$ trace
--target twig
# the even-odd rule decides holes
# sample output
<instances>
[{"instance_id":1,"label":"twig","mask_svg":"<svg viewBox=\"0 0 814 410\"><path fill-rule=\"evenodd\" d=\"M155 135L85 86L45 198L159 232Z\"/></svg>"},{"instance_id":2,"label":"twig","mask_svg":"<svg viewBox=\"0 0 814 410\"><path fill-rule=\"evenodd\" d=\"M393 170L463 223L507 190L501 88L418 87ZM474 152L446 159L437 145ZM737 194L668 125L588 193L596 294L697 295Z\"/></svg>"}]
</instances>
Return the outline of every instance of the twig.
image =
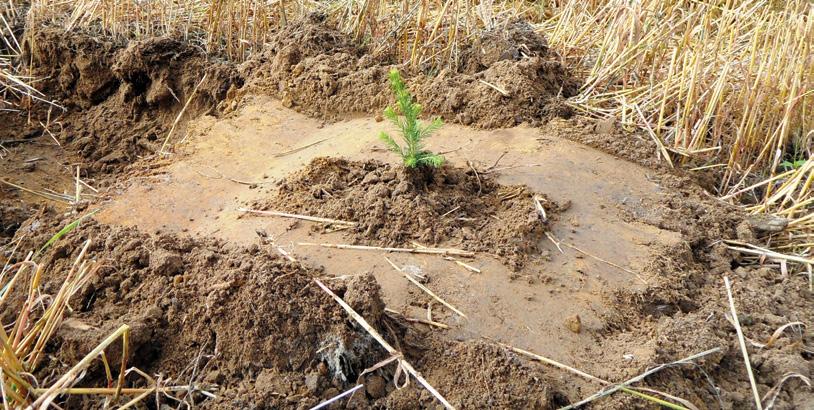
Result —
<instances>
[{"instance_id":1,"label":"twig","mask_svg":"<svg viewBox=\"0 0 814 410\"><path fill-rule=\"evenodd\" d=\"M453 212L461 208L459 204L458 206L456 206L440 216L439 218L443 218L447 216Z\"/></svg>"},{"instance_id":2,"label":"twig","mask_svg":"<svg viewBox=\"0 0 814 410\"><path fill-rule=\"evenodd\" d=\"M789 372L783 375L781 380L766 393L763 398L763 401L767 402L766 405L766 410L768 410L772 408L777 397L782 390L782 386L786 383L785 382L792 378L798 378L810 388L811 386L811 380L807 377L799 373Z\"/></svg>"},{"instance_id":3,"label":"twig","mask_svg":"<svg viewBox=\"0 0 814 410\"><path fill-rule=\"evenodd\" d=\"M314 280L321 289L327 293L358 323L390 354L403 356L400 352L395 349L360 315L343 300L334 293L318 279L314 278ZM403 369L409 373L448 409L453 410L455 409L437 390L426 381L420 373L416 371L414 367L404 359L400 358L398 363Z\"/></svg>"},{"instance_id":4,"label":"twig","mask_svg":"<svg viewBox=\"0 0 814 410\"><path fill-rule=\"evenodd\" d=\"M331 138L325 138L315 142L296 148L281 153L275 154L274 153L273 157L277 158L301 151L321 143Z\"/></svg>"},{"instance_id":5,"label":"twig","mask_svg":"<svg viewBox=\"0 0 814 410\"><path fill-rule=\"evenodd\" d=\"M463 267L468 270L477 273L482 273L481 270L465 263L460 261L453 257L449 256L445 256L444 259L454 262L458 265ZM427 247L415 241L411 241L412 244L418 248L427 249ZM419 274L415 276L420 276ZM392 263L391 261L391 265L393 265Z\"/></svg>"},{"instance_id":6,"label":"twig","mask_svg":"<svg viewBox=\"0 0 814 410\"><path fill-rule=\"evenodd\" d=\"M77 166L76 171L75 191L75 195L74 202L78 204L81 199L81 188L82 186L80 182L81 181L80 176L80 168L81 167Z\"/></svg>"},{"instance_id":7,"label":"twig","mask_svg":"<svg viewBox=\"0 0 814 410\"><path fill-rule=\"evenodd\" d=\"M205 80L208 74L209 73L205 73L201 80L197 83L189 97L174 121L159 151L159 154L164 155L168 154L165 149L170 139L182 117L186 111L191 102L195 96L200 86Z\"/></svg>"},{"instance_id":8,"label":"twig","mask_svg":"<svg viewBox=\"0 0 814 410\"><path fill-rule=\"evenodd\" d=\"M281 247L277 245L272 243L272 244L281 255L282 255L288 260L295 263L298 261Z\"/></svg>"},{"instance_id":9,"label":"twig","mask_svg":"<svg viewBox=\"0 0 814 410\"><path fill-rule=\"evenodd\" d=\"M487 168L483 171L484 173L494 169L496 168L498 164L504 156L508 154L508 151L503 151L501 154L491 166Z\"/></svg>"},{"instance_id":10,"label":"twig","mask_svg":"<svg viewBox=\"0 0 814 410\"><path fill-rule=\"evenodd\" d=\"M543 222L547 222L548 218L545 210L541 202L542 198L538 195L534 195L533 200L535 207L536 210Z\"/></svg>"},{"instance_id":11,"label":"twig","mask_svg":"<svg viewBox=\"0 0 814 410\"><path fill-rule=\"evenodd\" d=\"M326 407L332 403L352 394L364 386L363 384L360 384L332 398L322 402L315 406L309 410L317 410Z\"/></svg>"},{"instance_id":12,"label":"twig","mask_svg":"<svg viewBox=\"0 0 814 410\"><path fill-rule=\"evenodd\" d=\"M506 97L509 97L510 95L506 90L493 84L481 79L478 81L486 85L495 90L501 94Z\"/></svg>"},{"instance_id":13,"label":"twig","mask_svg":"<svg viewBox=\"0 0 814 410\"><path fill-rule=\"evenodd\" d=\"M737 241L725 240L728 249L747 254L762 256L773 260L782 261L782 260L804 264L814 264L814 259L810 259L796 256L783 254L753 245ZM739 246L732 246L734 245L741 245Z\"/></svg>"},{"instance_id":14,"label":"twig","mask_svg":"<svg viewBox=\"0 0 814 410\"><path fill-rule=\"evenodd\" d=\"M243 208L239 208L238 211L248 213L263 215L297 219L320 223L348 225L355 226L355 222L346 221L327 218L316 217L305 215L293 214L276 211L270 211L254 210Z\"/></svg>"},{"instance_id":15,"label":"twig","mask_svg":"<svg viewBox=\"0 0 814 410\"><path fill-rule=\"evenodd\" d=\"M645 126L645 128L651 138L657 146L667 162L670 168L674 168L673 162L667 150L661 141L655 133L644 115L640 109L638 104L633 104L637 112L641 118Z\"/></svg>"},{"instance_id":16,"label":"twig","mask_svg":"<svg viewBox=\"0 0 814 410\"><path fill-rule=\"evenodd\" d=\"M435 321L409 317L402 313L388 308L384 308L385 312L391 313L400 316L407 321L410 322L420 323L448 330L449 326L443 323L437 322Z\"/></svg>"},{"instance_id":17,"label":"twig","mask_svg":"<svg viewBox=\"0 0 814 410\"><path fill-rule=\"evenodd\" d=\"M80 183L84 186L88 188L96 193L99 193L99 191L95 188L90 185L83 180L79 180Z\"/></svg>"},{"instance_id":18,"label":"twig","mask_svg":"<svg viewBox=\"0 0 814 410\"><path fill-rule=\"evenodd\" d=\"M724 276L724 281L725 285L734 327L735 327L738 339L743 357L752 390L756 408L760 410L763 408L752 369L741 326L740 325L732 293L730 281L728 276Z\"/></svg>"},{"instance_id":19,"label":"twig","mask_svg":"<svg viewBox=\"0 0 814 410\"><path fill-rule=\"evenodd\" d=\"M554 238L552 234L550 232L546 231L545 234L550 241L555 245L562 255L564 252L560 246L560 242Z\"/></svg>"},{"instance_id":20,"label":"twig","mask_svg":"<svg viewBox=\"0 0 814 410\"><path fill-rule=\"evenodd\" d=\"M433 298L459 315L465 318L468 317L455 307L447 302L443 299L438 296L415 279L392 262L389 258L385 257L392 267L400 273L407 279Z\"/></svg>"},{"instance_id":21,"label":"twig","mask_svg":"<svg viewBox=\"0 0 814 410\"><path fill-rule=\"evenodd\" d=\"M38 196L54 201L64 202L69 203L71 202L62 197L44 192L40 192L29 189L12 183L4 179L0 179L0 182L15 188L29 193Z\"/></svg>"},{"instance_id":22,"label":"twig","mask_svg":"<svg viewBox=\"0 0 814 410\"><path fill-rule=\"evenodd\" d=\"M562 253L562 249L558 245L564 245L584 255L614 267L630 274L634 275L641 281L645 284L648 284L647 280L643 278L640 274L609 261L605 260L587 252L577 247L576 246L560 240L557 240L551 235L547 233L546 234L549 238L560 250Z\"/></svg>"},{"instance_id":23,"label":"twig","mask_svg":"<svg viewBox=\"0 0 814 410\"><path fill-rule=\"evenodd\" d=\"M389 252L424 254L429 254L452 255L466 257L472 257L476 254L473 252L450 248L403 248L383 247L359 245L339 244L319 243L299 242L298 245L303 246L317 246L329 248L340 249L365 250L371 250Z\"/></svg>"},{"instance_id":24,"label":"twig","mask_svg":"<svg viewBox=\"0 0 814 410\"><path fill-rule=\"evenodd\" d=\"M721 348L714 348L687 357L683 359L669 363L660 365L648 370L647 371L624 382L610 386L581 401L562 408L561 410L566 410L576 408L595 400L604 397L629 386L631 384L638 382L655 373L672 366L691 363L698 359L714 353L720 352Z\"/></svg>"},{"instance_id":25,"label":"twig","mask_svg":"<svg viewBox=\"0 0 814 410\"><path fill-rule=\"evenodd\" d=\"M543 164L537 163L530 164L519 164L500 167L480 172L485 175L516 168L537 167L543 166Z\"/></svg>"},{"instance_id":26,"label":"twig","mask_svg":"<svg viewBox=\"0 0 814 410\"><path fill-rule=\"evenodd\" d=\"M469 271L476 273L481 273L483 272L479 269L460 261L452 257L446 257L443 259L451 261L464 268Z\"/></svg>"},{"instance_id":27,"label":"twig","mask_svg":"<svg viewBox=\"0 0 814 410\"><path fill-rule=\"evenodd\" d=\"M504 343L496 342L497 344L506 348L515 353L517 353L538 361L569 372L591 381L593 381L605 385L611 385L612 383L606 380L594 376L572 367L534 353L505 344ZM637 391L627 387L623 387L619 389L626 393L654 402L658 402L661 400L654 397ZM654 391L660 394L667 396L664 392Z\"/></svg>"}]
</instances>

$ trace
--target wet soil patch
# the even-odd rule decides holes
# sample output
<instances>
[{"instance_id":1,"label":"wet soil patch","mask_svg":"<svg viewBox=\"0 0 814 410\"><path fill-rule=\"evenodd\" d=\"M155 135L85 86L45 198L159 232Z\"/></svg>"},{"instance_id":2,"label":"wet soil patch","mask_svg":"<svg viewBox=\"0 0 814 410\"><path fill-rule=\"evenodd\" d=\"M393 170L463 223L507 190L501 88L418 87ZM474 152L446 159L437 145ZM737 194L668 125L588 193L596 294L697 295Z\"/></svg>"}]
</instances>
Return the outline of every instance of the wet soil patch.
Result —
<instances>
[{"instance_id":1,"label":"wet soil patch","mask_svg":"<svg viewBox=\"0 0 814 410\"><path fill-rule=\"evenodd\" d=\"M414 246L413 241L426 246L440 245L496 255L515 270L521 268L530 256L540 254L539 243L544 237L548 221L544 221L537 212L533 198L536 194L550 219L558 207L542 195L533 193L526 186L504 186L497 183L491 176L450 166L434 169L424 168L412 170L375 161L359 162L327 157L314 159L307 167L283 180L272 198L252 206L256 208L278 210L357 223L351 230L355 243L380 246Z\"/></svg>"}]
</instances>

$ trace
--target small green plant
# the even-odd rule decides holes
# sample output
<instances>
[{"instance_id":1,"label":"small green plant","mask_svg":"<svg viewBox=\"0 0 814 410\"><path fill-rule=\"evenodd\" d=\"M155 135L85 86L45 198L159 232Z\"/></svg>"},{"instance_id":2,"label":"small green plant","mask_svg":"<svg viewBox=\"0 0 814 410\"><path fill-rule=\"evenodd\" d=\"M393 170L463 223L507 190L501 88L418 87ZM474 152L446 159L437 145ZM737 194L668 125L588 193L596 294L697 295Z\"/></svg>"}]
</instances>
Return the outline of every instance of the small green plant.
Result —
<instances>
[{"instance_id":1,"label":"small green plant","mask_svg":"<svg viewBox=\"0 0 814 410\"><path fill-rule=\"evenodd\" d=\"M787 160L780 163L780 167L784 170L782 171L787 171L796 169L801 168L804 164L805 166L806 160L804 159L799 159L792 162Z\"/></svg>"},{"instance_id":2,"label":"small green plant","mask_svg":"<svg viewBox=\"0 0 814 410\"><path fill-rule=\"evenodd\" d=\"M440 167L444 161L444 157L424 149L422 141L443 125L442 119L437 118L428 124L424 125L418 119L422 109L421 105L413 101L413 97L407 89L398 71L394 69L389 72L389 81L396 98L397 110L389 105L384 111L384 116L390 120L398 129L404 142L405 146L400 146L386 131L380 134L380 139L387 144L388 149L402 157L405 167L412 168L425 166L434 167Z\"/></svg>"}]
</instances>

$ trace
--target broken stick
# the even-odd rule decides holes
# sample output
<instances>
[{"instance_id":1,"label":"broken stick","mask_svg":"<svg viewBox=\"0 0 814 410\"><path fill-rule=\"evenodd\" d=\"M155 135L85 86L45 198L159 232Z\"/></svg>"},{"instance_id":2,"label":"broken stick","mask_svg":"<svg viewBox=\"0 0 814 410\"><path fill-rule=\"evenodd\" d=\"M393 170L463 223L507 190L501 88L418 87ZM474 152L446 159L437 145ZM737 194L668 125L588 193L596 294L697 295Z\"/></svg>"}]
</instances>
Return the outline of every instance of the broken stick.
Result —
<instances>
[{"instance_id":1,"label":"broken stick","mask_svg":"<svg viewBox=\"0 0 814 410\"><path fill-rule=\"evenodd\" d=\"M407 279L418 287L423 291L433 298L459 315L465 318L468 317L459 310L438 296L396 265L392 262L389 258L385 257L392 267L400 273Z\"/></svg>"},{"instance_id":2,"label":"broken stick","mask_svg":"<svg viewBox=\"0 0 814 410\"><path fill-rule=\"evenodd\" d=\"M314 278L314 280L320 288L331 296L346 312L370 334L385 350L392 355L398 355L403 357L402 353L393 348L368 322L344 301L334 293L318 279ZM449 410L455 410L455 407L450 404L437 390L426 381L420 373L416 371L414 367L402 357L399 361L399 365L410 374L432 394L437 399Z\"/></svg>"},{"instance_id":3,"label":"broken stick","mask_svg":"<svg viewBox=\"0 0 814 410\"><path fill-rule=\"evenodd\" d=\"M345 225L356 226L355 222L339 220L334 219L317 217L305 215L287 213L276 211L269 211L255 210L243 208L238 208L238 211L246 213L256 214L260 215L281 217L304 220L314 222L330 224Z\"/></svg>"},{"instance_id":4,"label":"broken stick","mask_svg":"<svg viewBox=\"0 0 814 410\"><path fill-rule=\"evenodd\" d=\"M411 253L420 254L429 254L452 255L466 257L472 257L476 254L473 252L450 248L401 248L383 247L359 245L339 244L317 243L300 242L298 245L305 246L316 246L339 249L370 250L389 252Z\"/></svg>"}]
</instances>

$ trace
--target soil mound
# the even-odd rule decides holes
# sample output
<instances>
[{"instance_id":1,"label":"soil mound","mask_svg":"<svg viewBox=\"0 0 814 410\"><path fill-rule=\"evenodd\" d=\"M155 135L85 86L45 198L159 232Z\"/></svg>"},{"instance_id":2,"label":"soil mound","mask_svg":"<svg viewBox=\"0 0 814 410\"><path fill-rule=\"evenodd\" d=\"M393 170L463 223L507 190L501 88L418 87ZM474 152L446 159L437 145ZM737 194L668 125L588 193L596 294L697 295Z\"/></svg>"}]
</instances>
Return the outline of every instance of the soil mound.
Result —
<instances>
[{"instance_id":1,"label":"soil mound","mask_svg":"<svg viewBox=\"0 0 814 410\"><path fill-rule=\"evenodd\" d=\"M53 295L86 238L95 240L88 252L103 267L74 299L75 310L52 344L53 361L45 365L38 379L47 384L51 370L61 371L61 363L75 363L124 322L132 327L130 364L153 374L162 373L183 384L196 376L195 382L220 385L219 401L238 399L235 389L247 388L242 383L272 373L280 385L269 386L263 402L273 408L287 404L286 396L302 395L305 401L314 404L330 386L341 388L355 381L359 373L379 359L382 353L364 331L354 329L339 306L312 282L318 271L286 262L260 247L237 248L218 241L199 241L171 235L148 236L133 229L112 228L91 223L81 227L82 235L72 235L52 249L42 262L49 267L49 278L41 291ZM377 286L364 286L358 279L336 288L340 295L355 295L347 301L378 326L383 307ZM105 380L102 366L95 366L81 383L103 385ZM306 375L318 375L318 382L306 394ZM36 232L52 230L58 226L43 222ZM35 235L28 243L41 242L47 235ZM118 358L115 347L108 357Z\"/></svg>"},{"instance_id":2,"label":"soil mound","mask_svg":"<svg viewBox=\"0 0 814 410\"><path fill-rule=\"evenodd\" d=\"M350 408L367 408L378 403L421 403L430 406L434 399L415 385L398 391L394 385L392 365L358 378L363 370L385 358L386 354L335 302L311 281L321 271L285 261L266 246L236 247L217 240L200 240L169 234L146 235L133 228L109 227L89 220L48 250L41 261L47 268L42 294L54 294L87 238L93 241L88 253L102 268L74 297L72 310L48 348L49 356L36 376L42 385L50 383L63 372L65 363L74 364L124 322L132 327L129 364L152 374L162 374L180 384L197 383L218 395L214 401L198 395L194 399L208 408L308 408L362 381L367 387L352 400ZM532 369L493 346L451 343L385 315L379 285L372 275L360 275L347 280L326 280L329 286L397 346L401 346L408 358L443 391L449 391L449 399L465 408L474 388L484 399L496 391L518 391L515 398L502 394L492 398L498 403L527 402L545 405L553 393L546 383L517 384L517 380L548 380L541 371ZM22 246L30 248L44 241L63 224L53 214L33 218L20 230L27 233ZM79 386L102 386L107 382L103 366L98 361L89 370ZM462 387L453 373L466 368L472 381L479 378L483 370L492 375L487 383ZM107 352L110 363L117 363L121 353L119 346L111 346ZM73 397L68 407L90 407L94 402ZM22 296L11 300L9 313L22 303ZM473 356L483 361L477 370L472 367ZM128 385L140 385L138 378L130 377Z\"/></svg>"},{"instance_id":3,"label":"soil mound","mask_svg":"<svg viewBox=\"0 0 814 410\"><path fill-rule=\"evenodd\" d=\"M545 37L536 32L530 24L521 20L517 20L504 27L494 28L483 33L475 40L474 44L463 51L458 71L469 74L474 74L490 67L500 61L518 61L530 57L546 57L549 52L548 44Z\"/></svg>"},{"instance_id":4,"label":"soil mound","mask_svg":"<svg viewBox=\"0 0 814 410\"><path fill-rule=\"evenodd\" d=\"M49 130L62 144L88 161L92 171L110 172L123 167L142 156L155 153L159 149L176 118L199 83L198 89L185 112L186 117L191 118L212 109L224 98L230 86L242 84L233 65L210 59L193 46L168 38L154 38L131 42L126 46L77 30L66 35L65 30L47 27L28 31L24 47L33 66L35 77L47 79L40 85L41 90L64 106L67 111L53 110ZM175 138L183 138L183 131L177 128Z\"/></svg>"},{"instance_id":5,"label":"soil mound","mask_svg":"<svg viewBox=\"0 0 814 410\"><path fill-rule=\"evenodd\" d=\"M517 22L505 30L489 32L486 39L466 51L460 67L442 71L436 75L428 75L420 69L408 69L393 64L392 57L366 53L364 49L355 46L342 34L313 19L290 25L278 33L269 43L264 51L241 67L241 73L248 83L243 92L271 94L281 99L285 105L312 115L334 120L347 113L379 113L392 99L387 79L390 68L399 68L428 114L443 116L447 120L485 128L506 127L525 122L536 122L557 115L570 115L561 109L560 97L568 97L577 94L579 84L559 61L549 54L545 40L525 23Z\"/></svg>"},{"instance_id":6,"label":"soil mound","mask_svg":"<svg viewBox=\"0 0 814 410\"><path fill-rule=\"evenodd\" d=\"M461 343L440 341L428 335L420 335L431 341L420 357L418 366L435 362L446 363L444 367L435 367L425 374L444 392L446 398L453 401L458 408L469 409L494 408L507 409L532 409L537 410L558 408L568 404L553 387L557 384L541 373L542 367L527 363L498 346L479 341ZM415 408L415 403L421 403L420 408L431 408L431 401L428 393L415 389L403 389L390 394L384 401L384 408L392 409ZM513 380L506 384L504 380Z\"/></svg>"},{"instance_id":7,"label":"soil mound","mask_svg":"<svg viewBox=\"0 0 814 410\"><path fill-rule=\"evenodd\" d=\"M543 237L547 225L537 213L533 199L535 194L524 186L502 186L489 176L448 166L433 170L410 170L373 161L359 162L323 157L314 160L305 168L282 181L276 194L266 202L252 205L264 209L282 206L284 211L355 222L352 232L357 243L385 246L412 246L412 241L427 245L444 245L470 250L495 254L515 269L522 267L529 256L540 251L537 244ZM554 213L556 205L539 195L549 215Z\"/></svg>"}]
</instances>

